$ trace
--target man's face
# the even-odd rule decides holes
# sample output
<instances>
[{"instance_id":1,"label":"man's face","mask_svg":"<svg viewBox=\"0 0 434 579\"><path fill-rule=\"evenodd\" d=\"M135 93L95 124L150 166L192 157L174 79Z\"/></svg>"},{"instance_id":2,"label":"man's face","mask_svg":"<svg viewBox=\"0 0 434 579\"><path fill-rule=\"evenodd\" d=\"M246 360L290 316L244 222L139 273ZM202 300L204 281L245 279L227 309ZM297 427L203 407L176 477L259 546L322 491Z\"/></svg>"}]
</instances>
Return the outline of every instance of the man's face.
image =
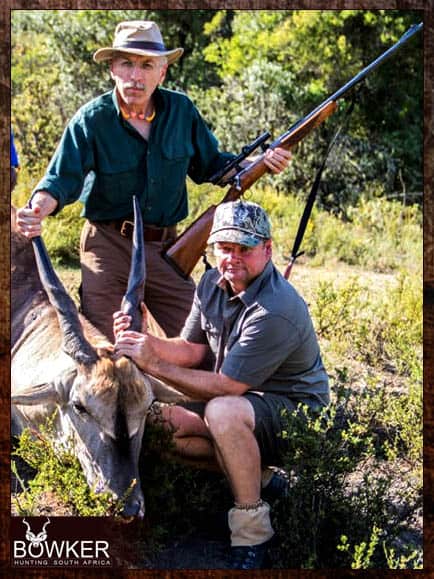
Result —
<instances>
[{"instance_id":1,"label":"man's face","mask_svg":"<svg viewBox=\"0 0 434 579\"><path fill-rule=\"evenodd\" d=\"M149 57L122 53L113 58L110 69L111 73L111 77L114 81L118 92L124 102L130 107L139 109L146 105L157 86L164 80L167 69L167 65L164 58L158 57Z\"/></svg>"},{"instance_id":2,"label":"man's face","mask_svg":"<svg viewBox=\"0 0 434 579\"><path fill-rule=\"evenodd\" d=\"M235 243L225 242L216 242L214 245L214 252L216 257L217 267L224 278L230 285L235 294L245 290L256 277L261 274L272 255L272 243L270 239L259 243L256 247L249 247Z\"/></svg>"}]
</instances>

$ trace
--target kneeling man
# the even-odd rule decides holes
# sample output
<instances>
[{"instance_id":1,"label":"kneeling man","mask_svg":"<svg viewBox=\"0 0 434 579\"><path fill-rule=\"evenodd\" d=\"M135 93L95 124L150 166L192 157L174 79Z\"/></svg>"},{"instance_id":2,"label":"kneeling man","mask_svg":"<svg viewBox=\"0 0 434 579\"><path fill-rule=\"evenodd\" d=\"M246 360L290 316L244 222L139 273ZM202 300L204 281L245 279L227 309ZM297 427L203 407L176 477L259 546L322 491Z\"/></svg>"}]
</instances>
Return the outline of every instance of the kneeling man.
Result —
<instances>
[{"instance_id":1,"label":"kneeling man","mask_svg":"<svg viewBox=\"0 0 434 579\"><path fill-rule=\"evenodd\" d=\"M217 267L206 272L197 287L193 305L180 337L167 339L128 330L130 318L118 311L113 318L117 353L130 357L147 373L173 386L194 402L184 405L161 405L162 418L175 429L174 440L178 451L187 458L216 459L229 481L234 498L234 506L229 512L228 520L231 533L232 567L236 569L262 568L265 564L267 549L274 532L270 520L270 504L260 497L273 489L283 490L278 474L266 469L267 465L281 464L285 441L279 435L286 427L282 411L293 412L301 402L316 411L329 403L329 385L312 322L306 303L277 270L272 261L272 241L268 216L259 205L244 201L223 203L217 207L209 241L214 247ZM211 358L212 370L199 369Z\"/></svg>"}]
</instances>

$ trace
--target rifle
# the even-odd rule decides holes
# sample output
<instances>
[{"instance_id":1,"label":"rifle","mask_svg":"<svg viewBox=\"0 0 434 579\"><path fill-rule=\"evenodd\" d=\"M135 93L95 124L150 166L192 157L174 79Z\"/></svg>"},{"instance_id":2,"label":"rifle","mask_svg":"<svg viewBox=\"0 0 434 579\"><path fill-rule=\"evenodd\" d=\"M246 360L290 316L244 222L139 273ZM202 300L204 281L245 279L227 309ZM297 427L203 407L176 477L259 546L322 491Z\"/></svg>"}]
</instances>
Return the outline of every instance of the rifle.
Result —
<instances>
[{"instance_id":1,"label":"rifle","mask_svg":"<svg viewBox=\"0 0 434 579\"><path fill-rule=\"evenodd\" d=\"M261 177L267 170L264 160L265 151L268 147L272 148L281 147L290 150L315 128L326 120L337 108L337 101L387 59L417 32L422 29L423 23L413 25L403 34L399 40L307 115L299 120L284 133L268 146L265 142L269 138L269 133L265 133L243 148L241 154L228 162L221 171L211 177L210 181L215 184L224 185L230 184L230 188L220 203L235 201ZM189 276L200 258L204 253L212 226L213 217L217 205L212 205L203 213L169 246L163 252L163 256L179 274L185 277ZM260 145L264 152L247 166L242 168L239 163Z\"/></svg>"}]
</instances>

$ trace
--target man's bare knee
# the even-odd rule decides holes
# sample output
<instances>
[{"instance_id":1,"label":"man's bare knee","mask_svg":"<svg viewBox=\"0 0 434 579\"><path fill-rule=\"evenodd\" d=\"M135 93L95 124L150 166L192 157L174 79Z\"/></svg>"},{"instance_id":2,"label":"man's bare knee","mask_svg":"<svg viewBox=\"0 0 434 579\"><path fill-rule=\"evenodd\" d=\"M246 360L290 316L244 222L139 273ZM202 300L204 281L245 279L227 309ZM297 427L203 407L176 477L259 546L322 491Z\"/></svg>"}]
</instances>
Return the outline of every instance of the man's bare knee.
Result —
<instances>
[{"instance_id":1,"label":"man's bare knee","mask_svg":"<svg viewBox=\"0 0 434 579\"><path fill-rule=\"evenodd\" d=\"M252 430L254 429L254 414L253 407L246 399L239 396L220 396L209 401L205 409L205 413L204 420L212 434L224 432L228 430L235 430L239 427L243 428L247 426Z\"/></svg>"}]
</instances>

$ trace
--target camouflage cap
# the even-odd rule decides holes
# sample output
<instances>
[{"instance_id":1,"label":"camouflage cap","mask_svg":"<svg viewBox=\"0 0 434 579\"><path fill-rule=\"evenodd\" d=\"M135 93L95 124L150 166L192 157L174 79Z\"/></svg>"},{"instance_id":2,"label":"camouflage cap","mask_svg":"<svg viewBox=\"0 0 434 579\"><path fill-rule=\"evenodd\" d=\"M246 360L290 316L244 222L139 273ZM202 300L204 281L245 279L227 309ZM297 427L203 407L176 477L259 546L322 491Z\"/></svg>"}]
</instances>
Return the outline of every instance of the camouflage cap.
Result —
<instances>
[{"instance_id":1,"label":"camouflage cap","mask_svg":"<svg viewBox=\"0 0 434 579\"><path fill-rule=\"evenodd\" d=\"M267 215L263 208L256 203L243 201L234 201L220 204L215 211L212 229L208 241L209 245L218 242L230 242L252 247L256 246L261 240L271 239L271 226Z\"/></svg>"}]
</instances>

